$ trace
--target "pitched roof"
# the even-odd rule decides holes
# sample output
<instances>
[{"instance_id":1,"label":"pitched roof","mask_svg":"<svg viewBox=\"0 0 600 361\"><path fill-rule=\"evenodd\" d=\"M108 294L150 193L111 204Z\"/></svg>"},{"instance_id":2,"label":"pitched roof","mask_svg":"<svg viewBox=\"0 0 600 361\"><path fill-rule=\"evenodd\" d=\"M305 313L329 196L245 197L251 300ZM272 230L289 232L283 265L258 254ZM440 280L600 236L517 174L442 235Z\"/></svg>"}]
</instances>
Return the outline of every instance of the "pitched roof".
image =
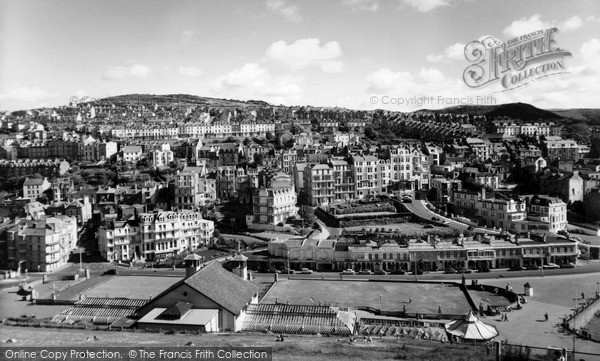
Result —
<instances>
[{"instance_id":1,"label":"pitched roof","mask_svg":"<svg viewBox=\"0 0 600 361\"><path fill-rule=\"evenodd\" d=\"M246 305L258 291L258 286L248 281L241 278L225 269L217 262L212 262L188 278L184 280L184 283L221 306L233 314L238 314Z\"/></svg>"},{"instance_id":2,"label":"pitched roof","mask_svg":"<svg viewBox=\"0 0 600 361\"><path fill-rule=\"evenodd\" d=\"M163 311L157 318L166 319L180 319L190 311L193 305L191 303L185 302L180 301Z\"/></svg>"}]
</instances>

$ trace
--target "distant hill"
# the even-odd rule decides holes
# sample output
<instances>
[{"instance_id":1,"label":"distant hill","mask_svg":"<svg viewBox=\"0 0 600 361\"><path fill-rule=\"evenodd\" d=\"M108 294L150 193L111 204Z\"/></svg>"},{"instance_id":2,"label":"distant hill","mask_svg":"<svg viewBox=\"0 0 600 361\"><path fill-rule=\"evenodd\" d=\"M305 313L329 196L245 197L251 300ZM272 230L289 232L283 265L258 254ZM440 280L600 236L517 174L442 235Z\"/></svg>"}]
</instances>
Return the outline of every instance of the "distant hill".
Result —
<instances>
[{"instance_id":1,"label":"distant hill","mask_svg":"<svg viewBox=\"0 0 600 361\"><path fill-rule=\"evenodd\" d=\"M189 105L204 106L219 107L236 107L240 108L261 106L260 107L273 106L265 101L255 100L242 101L238 100L213 98L184 94L155 95L149 94L127 94L99 99L98 102L107 102L115 104L152 104Z\"/></svg>"},{"instance_id":2,"label":"distant hill","mask_svg":"<svg viewBox=\"0 0 600 361\"><path fill-rule=\"evenodd\" d=\"M573 109L551 109L551 111L562 116L566 118L571 118L576 120L596 122L596 123L600 123L600 109L594 109L577 108Z\"/></svg>"},{"instance_id":3,"label":"distant hill","mask_svg":"<svg viewBox=\"0 0 600 361\"><path fill-rule=\"evenodd\" d=\"M541 119L547 120L552 119L562 119L562 116L551 111L540 109L527 103L507 103L509 104L491 105L464 105L456 106L435 110L426 110L428 109L419 110L419 112L446 113L459 114L484 115L488 117L501 117L506 116L512 118L518 118L527 121L531 121Z\"/></svg>"}]
</instances>

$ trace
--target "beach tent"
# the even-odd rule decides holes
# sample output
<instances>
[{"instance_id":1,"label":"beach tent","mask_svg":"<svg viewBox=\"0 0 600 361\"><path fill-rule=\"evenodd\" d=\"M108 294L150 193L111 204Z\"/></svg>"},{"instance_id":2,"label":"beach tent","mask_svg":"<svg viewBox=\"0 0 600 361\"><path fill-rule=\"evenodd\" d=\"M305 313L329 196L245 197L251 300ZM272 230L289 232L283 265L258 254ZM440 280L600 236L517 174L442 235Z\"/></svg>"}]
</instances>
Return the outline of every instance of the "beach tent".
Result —
<instances>
[{"instance_id":1,"label":"beach tent","mask_svg":"<svg viewBox=\"0 0 600 361\"><path fill-rule=\"evenodd\" d=\"M499 335L499 333L495 326L489 325L482 322L474 315L472 311L469 312L465 319L456 320L446 324L445 325L446 332L452 335L468 340L489 340Z\"/></svg>"}]
</instances>

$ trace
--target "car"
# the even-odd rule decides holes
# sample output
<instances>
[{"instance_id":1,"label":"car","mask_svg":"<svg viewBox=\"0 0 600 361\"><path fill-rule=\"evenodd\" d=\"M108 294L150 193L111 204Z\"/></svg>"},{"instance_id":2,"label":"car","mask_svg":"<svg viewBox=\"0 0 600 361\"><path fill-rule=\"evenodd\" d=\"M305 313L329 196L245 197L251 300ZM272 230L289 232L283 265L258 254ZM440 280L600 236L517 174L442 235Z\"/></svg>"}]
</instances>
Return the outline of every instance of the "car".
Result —
<instances>
[{"instance_id":1,"label":"car","mask_svg":"<svg viewBox=\"0 0 600 361\"><path fill-rule=\"evenodd\" d=\"M515 265L511 266L509 269L509 271L521 271L527 269L518 264Z\"/></svg>"},{"instance_id":2,"label":"car","mask_svg":"<svg viewBox=\"0 0 600 361\"><path fill-rule=\"evenodd\" d=\"M353 270L351 269L347 269L343 271L339 274L342 275L354 275L357 273Z\"/></svg>"},{"instance_id":3,"label":"car","mask_svg":"<svg viewBox=\"0 0 600 361\"><path fill-rule=\"evenodd\" d=\"M576 266L572 263L568 262L569 263L563 263L558 266L561 268L573 268Z\"/></svg>"},{"instance_id":4,"label":"car","mask_svg":"<svg viewBox=\"0 0 600 361\"><path fill-rule=\"evenodd\" d=\"M282 272L283 273L289 274L293 274L296 272L292 269L284 268Z\"/></svg>"},{"instance_id":5,"label":"car","mask_svg":"<svg viewBox=\"0 0 600 361\"><path fill-rule=\"evenodd\" d=\"M372 272L369 270L362 270L357 273L360 275L372 275Z\"/></svg>"},{"instance_id":6,"label":"car","mask_svg":"<svg viewBox=\"0 0 600 361\"><path fill-rule=\"evenodd\" d=\"M554 263L549 263L545 265L543 265L544 270L545 269L556 269L560 268L559 265L558 265Z\"/></svg>"},{"instance_id":7,"label":"car","mask_svg":"<svg viewBox=\"0 0 600 361\"><path fill-rule=\"evenodd\" d=\"M104 275L117 275L118 273L117 269L109 269L102 274Z\"/></svg>"},{"instance_id":8,"label":"car","mask_svg":"<svg viewBox=\"0 0 600 361\"><path fill-rule=\"evenodd\" d=\"M434 228L434 226L430 224L427 224L423 225L424 230L425 229L429 229Z\"/></svg>"},{"instance_id":9,"label":"car","mask_svg":"<svg viewBox=\"0 0 600 361\"><path fill-rule=\"evenodd\" d=\"M539 266L538 266L535 264L531 264L525 267L527 268L525 269L530 270L539 270Z\"/></svg>"},{"instance_id":10,"label":"car","mask_svg":"<svg viewBox=\"0 0 600 361\"><path fill-rule=\"evenodd\" d=\"M448 224L451 223L447 220L443 220L442 224L443 223L444 224Z\"/></svg>"},{"instance_id":11,"label":"car","mask_svg":"<svg viewBox=\"0 0 600 361\"><path fill-rule=\"evenodd\" d=\"M444 274L454 274L458 272L454 269L455 268L450 267L444 270Z\"/></svg>"},{"instance_id":12,"label":"car","mask_svg":"<svg viewBox=\"0 0 600 361\"><path fill-rule=\"evenodd\" d=\"M569 231L570 233L579 234L584 234L583 230L579 229L574 229Z\"/></svg>"},{"instance_id":13,"label":"car","mask_svg":"<svg viewBox=\"0 0 600 361\"><path fill-rule=\"evenodd\" d=\"M396 275L404 275L406 272L404 270L400 269L396 269L391 271L391 274Z\"/></svg>"},{"instance_id":14,"label":"car","mask_svg":"<svg viewBox=\"0 0 600 361\"><path fill-rule=\"evenodd\" d=\"M430 219L433 221L439 221L440 220L439 217L435 217L435 216Z\"/></svg>"},{"instance_id":15,"label":"car","mask_svg":"<svg viewBox=\"0 0 600 361\"><path fill-rule=\"evenodd\" d=\"M467 268L465 269L460 269L459 268L458 273L465 274L469 274L473 272L473 270Z\"/></svg>"},{"instance_id":16,"label":"car","mask_svg":"<svg viewBox=\"0 0 600 361\"><path fill-rule=\"evenodd\" d=\"M310 274L314 273L314 271L307 268L302 268L300 272L302 274Z\"/></svg>"},{"instance_id":17,"label":"car","mask_svg":"<svg viewBox=\"0 0 600 361\"><path fill-rule=\"evenodd\" d=\"M478 268L477 272L480 273L488 273L490 272L490 268L488 267L480 267L482 268Z\"/></svg>"},{"instance_id":18,"label":"car","mask_svg":"<svg viewBox=\"0 0 600 361\"><path fill-rule=\"evenodd\" d=\"M267 272L270 273L275 273L280 274L281 272L280 270L276 269L271 269Z\"/></svg>"},{"instance_id":19,"label":"car","mask_svg":"<svg viewBox=\"0 0 600 361\"><path fill-rule=\"evenodd\" d=\"M383 270L377 270L373 273L376 275L388 275L389 273Z\"/></svg>"}]
</instances>

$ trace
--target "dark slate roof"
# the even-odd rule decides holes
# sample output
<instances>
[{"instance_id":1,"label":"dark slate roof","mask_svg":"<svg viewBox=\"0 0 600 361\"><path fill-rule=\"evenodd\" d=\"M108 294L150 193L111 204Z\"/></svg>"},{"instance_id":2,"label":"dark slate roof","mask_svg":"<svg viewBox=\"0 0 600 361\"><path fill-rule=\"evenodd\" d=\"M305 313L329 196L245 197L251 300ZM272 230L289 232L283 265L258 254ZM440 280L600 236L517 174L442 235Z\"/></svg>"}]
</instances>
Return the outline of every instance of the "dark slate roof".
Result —
<instances>
[{"instance_id":1,"label":"dark slate roof","mask_svg":"<svg viewBox=\"0 0 600 361\"><path fill-rule=\"evenodd\" d=\"M258 286L249 281L243 279L223 268L221 264L217 262L212 262L188 278L184 280L184 283L221 306L233 314L238 314L259 290Z\"/></svg>"},{"instance_id":2,"label":"dark slate roof","mask_svg":"<svg viewBox=\"0 0 600 361\"><path fill-rule=\"evenodd\" d=\"M180 301L163 311L158 317L162 319L180 319L189 312L193 305L191 303L185 302Z\"/></svg>"}]
</instances>

